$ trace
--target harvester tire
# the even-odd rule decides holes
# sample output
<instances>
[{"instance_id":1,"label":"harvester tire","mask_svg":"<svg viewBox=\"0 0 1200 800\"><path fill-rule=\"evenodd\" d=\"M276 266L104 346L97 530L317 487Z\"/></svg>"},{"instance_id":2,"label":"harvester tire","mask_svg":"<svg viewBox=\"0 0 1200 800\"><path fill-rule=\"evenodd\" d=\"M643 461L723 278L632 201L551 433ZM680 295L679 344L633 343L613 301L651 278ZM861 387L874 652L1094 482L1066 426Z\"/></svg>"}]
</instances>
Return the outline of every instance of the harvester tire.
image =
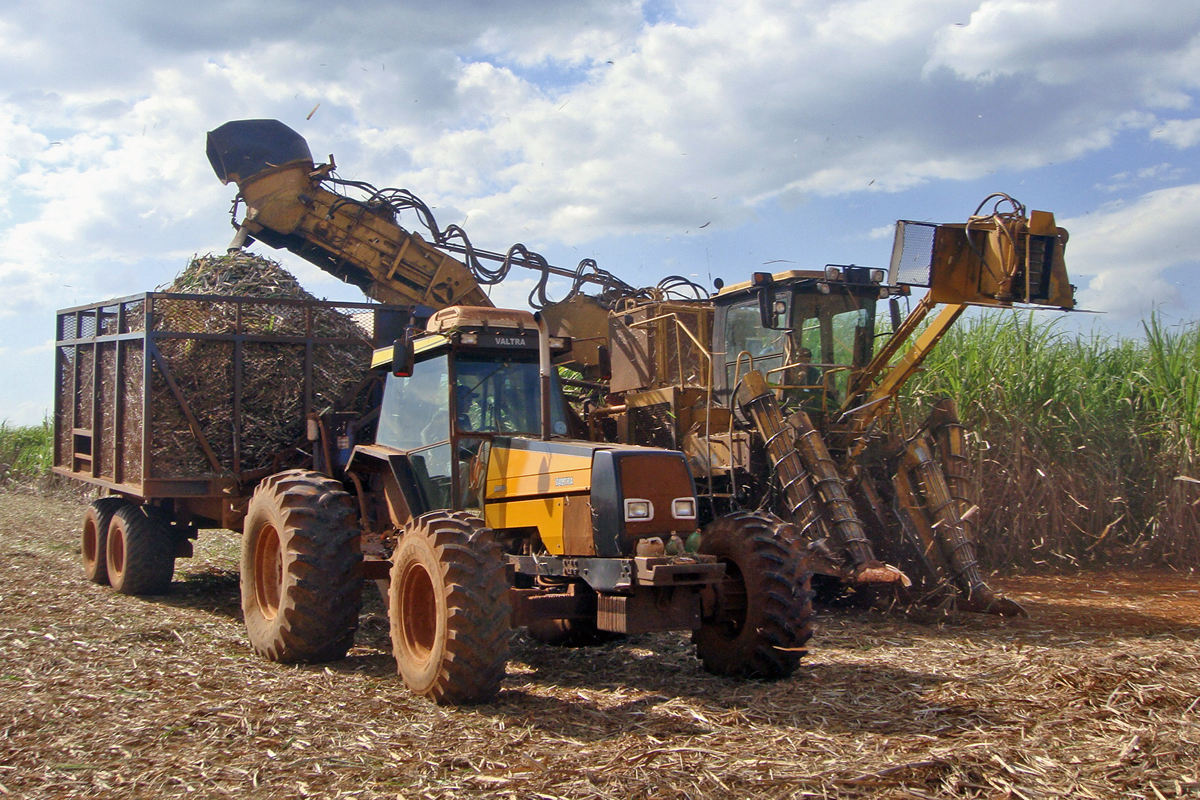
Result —
<instances>
[{"instance_id":1,"label":"harvester tire","mask_svg":"<svg viewBox=\"0 0 1200 800\"><path fill-rule=\"evenodd\" d=\"M103 585L109 585L106 550L108 531L113 516L119 508L130 503L121 497L105 497L92 501L85 512L82 528L81 553L85 577L90 581Z\"/></svg>"},{"instance_id":2,"label":"harvester tire","mask_svg":"<svg viewBox=\"0 0 1200 800\"><path fill-rule=\"evenodd\" d=\"M113 512L106 536L105 549L106 569L109 583L117 592L128 595L155 595L167 592L173 575L176 543L169 529L159 520L149 514L145 506L124 503Z\"/></svg>"},{"instance_id":3,"label":"harvester tire","mask_svg":"<svg viewBox=\"0 0 1200 800\"><path fill-rule=\"evenodd\" d=\"M484 702L496 695L505 673L509 650L510 610L506 573L500 547L480 518L462 512L434 511L408 522L393 556L388 602L392 643L399 673L410 690L445 706Z\"/></svg>"},{"instance_id":4,"label":"harvester tire","mask_svg":"<svg viewBox=\"0 0 1200 800\"><path fill-rule=\"evenodd\" d=\"M353 503L340 483L320 473L293 469L265 478L256 489L248 507L242 542L240 580L243 615L250 643L255 652L271 661L287 663L317 663L342 659L353 643L361 607L362 559Z\"/></svg>"},{"instance_id":5,"label":"harvester tire","mask_svg":"<svg viewBox=\"0 0 1200 800\"><path fill-rule=\"evenodd\" d=\"M715 556L726 565L726 576L718 586L715 611L692 636L699 656L708 671L722 675L774 679L790 676L805 653L805 645L811 636L811 574L797 569L797 549L787 538L792 528L771 515L741 511L717 519L704 529L699 552Z\"/></svg>"}]
</instances>

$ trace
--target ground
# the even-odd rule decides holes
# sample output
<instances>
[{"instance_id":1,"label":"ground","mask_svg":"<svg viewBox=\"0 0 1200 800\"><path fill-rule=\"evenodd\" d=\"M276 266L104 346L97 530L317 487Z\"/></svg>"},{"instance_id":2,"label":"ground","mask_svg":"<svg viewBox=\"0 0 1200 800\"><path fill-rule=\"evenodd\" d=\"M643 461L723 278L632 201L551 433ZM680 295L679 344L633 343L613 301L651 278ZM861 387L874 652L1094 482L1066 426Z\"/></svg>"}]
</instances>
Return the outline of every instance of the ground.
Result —
<instances>
[{"instance_id":1,"label":"ground","mask_svg":"<svg viewBox=\"0 0 1200 800\"><path fill-rule=\"evenodd\" d=\"M0 493L0 794L33 798L112 797L615 798L887 797L1200 797L1200 576L1120 572L1064 577L1010 577L994 581L1031 612L1027 620L917 612L822 611L812 649L794 678L774 683L736 681L704 674L685 635L654 634L590 649L548 649L516 633L508 676L495 703L448 710L409 695L396 675L381 603L369 592L357 644L345 660L302 668L264 662L250 652L240 623L235 538L226 532L202 535L194 559L179 561L171 593L158 599L130 598L83 580L77 539L83 505L76 501Z\"/></svg>"}]
</instances>

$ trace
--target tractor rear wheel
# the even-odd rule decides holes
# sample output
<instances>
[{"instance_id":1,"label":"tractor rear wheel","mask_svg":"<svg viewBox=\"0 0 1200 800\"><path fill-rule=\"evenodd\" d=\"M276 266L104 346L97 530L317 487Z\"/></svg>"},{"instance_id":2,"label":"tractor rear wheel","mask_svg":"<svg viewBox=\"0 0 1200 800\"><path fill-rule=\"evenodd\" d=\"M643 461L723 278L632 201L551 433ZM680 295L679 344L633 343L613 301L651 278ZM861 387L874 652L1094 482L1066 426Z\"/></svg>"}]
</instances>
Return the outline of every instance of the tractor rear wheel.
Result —
<instances>
[{"instance_id":1,"label":"tractor rear wheel","mask_svg":"<svg viewBox=\"0 0 1200 800\"><path fill-rule=\"evenodd\" d=\"M362 559L352 500L340 483L318 472L292 470L268 477L255 489L244 524L241 557L241 595L245 626L254 651L272 661L288 663L314 663L341 659L352 646L361 606Z\"/></svg>"},{"instance_id":2,"label":"tractor rear wheel","mask_svg":"<svg viewBox=\"0 0 1200 800\"><path fill-rule=\"evenodd\" d=\"M129 501L119 497L105 497L92 501L85 512L82 529L81 552L85 577L90 581L103 585L109 585L106 552L108 530L113 516L118 509L125 505L129 505Z\"/></svg>"},{"instance_id":3,"label":"tractor rear wheel","mask_svg":"<svg viewBox=\"0 0 1200 800\"><path fill-rule=\"evenodd\" d=\"M409 689L438 703L450 705L485 702L495 695L503 678L508 657L510 625L510 605L507 595L508 584L500 547L480 518L462 512L434 511L408 522L393 556L389 594L389 610L392 644L398 670Z\"/></svg>"},{"instance_id":4,"label":"tractor rear wheel","mask_svg":"<svg viewBox=\"0 0 1200 800\"><path fill-rule=\"evenodd\" d=\"M116 508L112 515L105 541L105 558L108 581L115 590L125 595L151 595L165 593L169 588L173 574L176 543L168 527L148 513L147 507L126 503Z\"/></svg>"},{"instance_id":5,"label":"tractor rear wheel","mask_svg":"<svg viewBox=\"0 0 1200 800\"><path fill-rule=\"evenodd\" d=\"M715 556L726 565L726 576L718 586L714 613L704 620L692 637L706 669L716 674L774 679L790 676L805 653L805 645L811 635L811 574L797 569L797 550L787 537L792 528L773 516L757 513L739 512L716 519L703 532L699 552Z\"/></svg>"}]
</instances>

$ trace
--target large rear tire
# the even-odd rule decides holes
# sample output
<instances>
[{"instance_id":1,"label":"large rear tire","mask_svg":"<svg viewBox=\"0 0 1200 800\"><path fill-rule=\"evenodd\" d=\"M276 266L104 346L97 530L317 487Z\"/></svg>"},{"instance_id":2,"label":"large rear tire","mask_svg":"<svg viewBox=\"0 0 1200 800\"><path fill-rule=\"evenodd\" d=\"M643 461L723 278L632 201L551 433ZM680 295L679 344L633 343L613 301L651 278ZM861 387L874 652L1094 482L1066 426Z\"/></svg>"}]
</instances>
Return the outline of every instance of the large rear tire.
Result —
<instances>
[{"instance_id":1,"label":"large rear tire","mask_svg":"<svg viewBox=\"0 0 1200 800\"><path fill-rule=\"evenodd\" d=\"M362 560L353 502L340 483L320 473L294 469L268 477L254 491L245 521L241 555L241 593L244 621L252 648L270 661L289 663L316 663L341 659L352 646L361 606Z\"/></svg>"},{"instance_id":2,"label":"large rear tire","mask_svg":"<svg viewBox=\"0 0 1200 800\"><path fill-rule=\"evenodd\" d=\"M152 595L165 593L169 588L173 574L176 543L168 527L149 514L146 507L127 503L118 507L113 514L108 528L105 545L106 569L110 585L120 593L128 595Z\"/></svg>"},{"instance_id":3,"label":"large rear tire","mask_svg":"<svg viewBox=\"0 0 1200 800\"><path fill-rule=\"evenodd\" d=\"M113 516L118 509L125 505L129 505L129 501L119 497L103 497L92 502L85 512L82 528L81 553L85 577L90 581L103 585L109 585L106 550L108 531Z\"/></svg>"},{"instance_id":4,"label":"large rear tire","mask_svg":"<svg viewBox=\"0 0 1200 800\"><path fill-rule=\"evenodd\" d=\"M410 690L441 704L452 705L485 702L497 693L505 673L509 650L510 606L507 594L508 585L500 547L480 518L462 512L432 511L408 523L394 554L389 593L389 612L393 649L399 673Z\"/></svg>"},{"instance_id":5,"label":"large rear tire","mask_svg":"<svg viewBox=\"0 0 1200 800\"><path fill-rule=\"evenodd\" d=\"M771 515L739 512L716 519L703 532L699 552L715 556L726 565L726 578L718 585L715 611L692 636L706 670L721 675L775 679L790 676L805 653L805 645L811 636L811 575L798 569L797 550L787 537L791 527Z\"/></svg>"}]
</instances>

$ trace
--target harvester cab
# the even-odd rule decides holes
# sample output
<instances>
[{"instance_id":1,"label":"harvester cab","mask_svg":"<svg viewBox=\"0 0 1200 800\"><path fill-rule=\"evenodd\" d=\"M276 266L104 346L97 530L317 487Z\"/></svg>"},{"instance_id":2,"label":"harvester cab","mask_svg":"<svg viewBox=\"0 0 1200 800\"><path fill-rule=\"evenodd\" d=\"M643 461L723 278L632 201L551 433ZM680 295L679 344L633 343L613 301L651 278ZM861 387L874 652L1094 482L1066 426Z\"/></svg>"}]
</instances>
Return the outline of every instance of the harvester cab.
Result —
<instances>
[{"instance_id":1,"label":"harvester cab","mask_svg":"<svg viewBox=\"0 0 1200 800\"><path fill-rule=\"evenodd\" d=\"M818 420L835 415L848 395L852 376L866 367L873 354L877 301L890 294L891 288L883 284L884 270L860 267L830 265L821 271L795 270L774 274L757 272L749 282L722 288L713 299L715 330L720 331L720 350L713 349L721 362L713 372L717 399L728 404L741 377L755 369L763 374L787 408L802 409Z\"/></svg>"}]
</instances>

